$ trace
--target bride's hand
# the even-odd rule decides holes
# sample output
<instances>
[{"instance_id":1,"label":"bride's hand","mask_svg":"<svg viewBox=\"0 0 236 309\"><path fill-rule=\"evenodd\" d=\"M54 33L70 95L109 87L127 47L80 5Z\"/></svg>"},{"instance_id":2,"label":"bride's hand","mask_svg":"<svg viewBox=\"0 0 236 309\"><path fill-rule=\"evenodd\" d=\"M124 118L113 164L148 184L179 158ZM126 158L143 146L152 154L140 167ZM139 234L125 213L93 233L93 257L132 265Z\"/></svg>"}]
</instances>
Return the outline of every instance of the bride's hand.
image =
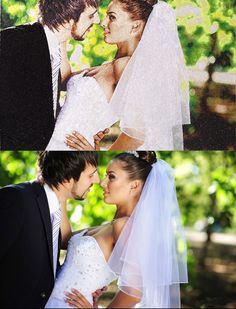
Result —
<instances>
[{"instance_id":1,"label":"bride's hand","mask_svg":"<svg viewBox=\"0 0 236 309\"><path fill-rule=\"evenodd\" d=\"M73 150L96 150L82 135L75 131L71 134L66 136L66 142L65 142L68 147Z\"/></svg>"},{"instance_id":2,"label":"bride's hand","mask_svg":"<svg viewBox=\"0 0 236 309\"><path fill-rule=\"evenodd\" d=\"M89 303L85 297L77 290L72 288L71 293L65 293L66 297L65 299L64 297L64 301L71 306L78 308L93 308L93 305Z\"/></svg>"},{"instance_id":3,"label":"bride's hand","mask_svg":"<svg viewBox=\"0 0 236 309\"><path fill-rule=\"evenodd\" d=\"M95 148L80 134L77 132L76 131L69 135L67 135L66 145L69 146L70 149L75 150L94 150L99 151L100 149L100 142L104 137L105 135L109 133L109 129L107 128L103 131L101 131L94 135L94 140Z\"/></svg>"}]
</instances>

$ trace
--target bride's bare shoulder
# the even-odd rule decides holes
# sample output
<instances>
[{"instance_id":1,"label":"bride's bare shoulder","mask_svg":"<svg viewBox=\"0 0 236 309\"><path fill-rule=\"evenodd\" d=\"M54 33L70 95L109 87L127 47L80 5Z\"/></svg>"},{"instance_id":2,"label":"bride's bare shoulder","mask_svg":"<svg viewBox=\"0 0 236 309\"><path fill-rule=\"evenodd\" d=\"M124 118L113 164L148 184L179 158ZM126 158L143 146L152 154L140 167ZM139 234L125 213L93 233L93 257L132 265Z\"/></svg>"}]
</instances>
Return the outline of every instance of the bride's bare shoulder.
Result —
<instances>
[{"instance_id":1,"label":"bride's bare shoulder","mask_svg":"<svg viewBox=\"0 0 236 309\"><path fill-rule=\"evenodd\" d=\"M124 217L117 219L113 221L113 233L114 241L116 242L120 235L123 229L129 218L130 217Z\"/></svg>"},{"instance_id":2,"label":"bride's bare shoulder","mask_svg":"<svg viewBox=\"0 0 236 309\"><path fill-rule=\"evenodd\" d=\"M125 56L127 57L122 57L115 60L114 63L114 70L115 78L118 82L124 70L130 59L130 56Z\"/></svg>"}]
</instances>

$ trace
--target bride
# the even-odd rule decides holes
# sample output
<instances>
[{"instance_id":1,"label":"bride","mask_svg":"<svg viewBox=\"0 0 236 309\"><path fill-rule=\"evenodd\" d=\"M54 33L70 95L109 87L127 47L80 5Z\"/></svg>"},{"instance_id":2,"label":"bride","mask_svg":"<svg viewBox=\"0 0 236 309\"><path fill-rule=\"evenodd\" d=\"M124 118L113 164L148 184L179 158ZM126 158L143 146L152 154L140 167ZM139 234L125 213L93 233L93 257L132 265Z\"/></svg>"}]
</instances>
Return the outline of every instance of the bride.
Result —
<instances>
[{"instance_id":1,"label":"bride","mask_svg":"<svg viewBox=\"0 0 236 309\"><path fill-rule=\"evenodd\" d=\"M85 230L72 236L69 242L65 261L57 276L54 288L45 308L68 308L72 307L91 308L93 302L92 293L110 283L118 278L118 285L119 291L109 305L108 308L131 308L138 304L140 307L159 308L180 307L180 301L179 284L187 282L186 246L175 189L173 173L169 165L161 160L156 160L155 152L141 152L123 153L116 156L108 165L106 178L101 183L104 190L104 199L107 204L116 204L117 210L113 221L107 224L98 227Z\"/></svg>"},{"instance_id":2,"label":"bride","mask_svg":"<svg viewBox=\"0 0 236 309\"><path fill-rule=\"evenodd\" d=\"M83 72L71 77L67 85L67 98L56 123L54 132L46 150L68 150L68 146L78 150L84 150L82 143L73 137L68 139L66 144L66 136L75 131L82 135L93 150L94 148L94 135L98 132L110 127L118 121L121 133L110 149L115 150L126 150L147 149L164 150L183 149L183 140L182 125L189 122L188 82L185 69L183 54L179 40L174 11L169 5L162 1L152 0L113 0L108 7L106 17L102 23L104 30L104 39L109 44L116 44L118 48L117 54L112 62L90 69L87 73Z\"/></svg>"}]
</instances>

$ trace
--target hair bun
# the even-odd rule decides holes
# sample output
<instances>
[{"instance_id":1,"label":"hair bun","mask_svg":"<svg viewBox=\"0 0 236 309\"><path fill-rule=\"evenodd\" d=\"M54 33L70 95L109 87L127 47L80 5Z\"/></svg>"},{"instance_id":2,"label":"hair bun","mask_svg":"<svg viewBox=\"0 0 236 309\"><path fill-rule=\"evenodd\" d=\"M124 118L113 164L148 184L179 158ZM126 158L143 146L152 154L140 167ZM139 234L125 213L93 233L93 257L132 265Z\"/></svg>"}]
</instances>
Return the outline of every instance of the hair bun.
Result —
<instances>
[{"instance_id":1,"label":"hair bun","mask_svg":"<svg viewBox=\"0 0 236 309\"><path fill-rule=\"evenodd\" d=\"M155 6L153 5L157 4L158 0L144 0L145 2L152 6Z\"/></svg>"},{"instance_id":2,"label":"hair bun","mask_svg":"<svg viewBox=\"0 0 236 309\"><path fill-rule=\"evenodd\" d=\"M150 165L151 165L157 162L156 154L155 151L137 151L138 154L140 159L147 161Z\"/></svg>"}]
</instances>

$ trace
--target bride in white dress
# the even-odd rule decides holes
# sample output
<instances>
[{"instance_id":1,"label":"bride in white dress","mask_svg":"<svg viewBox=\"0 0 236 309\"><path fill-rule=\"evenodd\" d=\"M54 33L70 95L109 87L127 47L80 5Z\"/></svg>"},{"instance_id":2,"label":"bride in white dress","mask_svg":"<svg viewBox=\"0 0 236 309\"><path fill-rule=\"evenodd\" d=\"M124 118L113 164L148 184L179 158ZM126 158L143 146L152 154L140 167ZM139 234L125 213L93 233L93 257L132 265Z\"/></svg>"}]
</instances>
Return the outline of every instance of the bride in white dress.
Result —
<instances>
[{"instance_id":1,"label":"bride in white dress","mask_svg":"<svg viewBox=\"0 0 236 309\"><path fill-rule=\"evenodd\" d=\"M164 150L183 149L183 140L182 125L189 122L188 80L186 74L182 49L179 41L174 10L163 1L151 0L113 0L108 7L106 17L102 23L104 30L104 40L109 44L116 44L118 48L114 61L91 69L87 72L71 76L67 86L67 97L65 103L57 120L54 132L46 150L68 150L68 145L71 149L82 150L89 150L94 149L94 135L98 132L110 127L118 121L121 133L110 149L115 150L124 150L149 149ZM87 146L73 136L67 137L76 130L87 142Z\"/></svg>"},{"instance_id":2,"label":"bride in white dress","mask_svg":"<svg viewBox=\"0 0 236 309\"><path fill-rule=\"evenodd\" d=\"M108 307L113 308L130 308L138 305L147 308L175 308L180 307L179 283L187 283L186 246L175 189L173 172L167 163L160 160L156 161L155 152L144 152L125 153L117 155L108 165L106 178L101 183L104 190L104 199L107 204L116 204L117 208L114 220L106 225L86 230L72 236L69 242L65 261L57 276L54 288L45 308L68 308L72 307L85 308L91 308L93 302L92 293L96 290L102 288L118 278L118 292Z\"/></svg>"}]
</instances>

